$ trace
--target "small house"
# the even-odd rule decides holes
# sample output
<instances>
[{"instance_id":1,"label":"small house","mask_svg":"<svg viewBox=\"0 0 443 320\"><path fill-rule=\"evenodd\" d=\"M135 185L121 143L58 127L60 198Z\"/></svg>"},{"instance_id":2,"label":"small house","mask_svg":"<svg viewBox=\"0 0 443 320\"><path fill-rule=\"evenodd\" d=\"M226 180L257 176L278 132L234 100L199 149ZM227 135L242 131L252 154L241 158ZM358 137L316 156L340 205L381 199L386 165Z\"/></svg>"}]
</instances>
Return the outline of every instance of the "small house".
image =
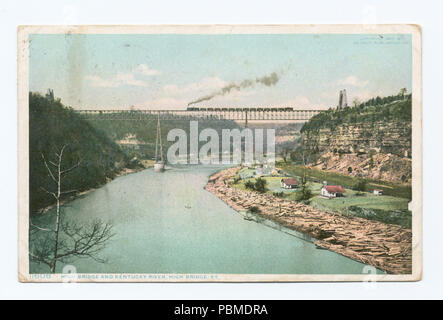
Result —
<instances>
[{"instance_id":1,"label":"small house","mask_svg":"<svg viewBox=\"0 0 443 320\"><path fill-rule=\"evenodd\" d=\"M373 192L373 194L379 196L383 194L383 190L379 189L374 189Z\"/></svg>"},{"instance_id":2,"label":"small house","mask_svg":"<svg viewBox=\"0 0 443 320\"><path fill-rule=\"evenodd\" d=\"M287 189L293 189L298 187L299 183L296 179L292 178L288 178L286 179L281 179L281 187Z\"/></svg>"},{"instance_id":3,"label":"small house","mask_svg":"<svg viewBox=\"0 0 443 320\"><path fill-rule=\"evenodd\" d=\"M342 186L338 185L326 185L322 187L321 191L321 195L325 197L332 198L338 197L342 197L345 191Z\"/></svg>"}]
</instances>

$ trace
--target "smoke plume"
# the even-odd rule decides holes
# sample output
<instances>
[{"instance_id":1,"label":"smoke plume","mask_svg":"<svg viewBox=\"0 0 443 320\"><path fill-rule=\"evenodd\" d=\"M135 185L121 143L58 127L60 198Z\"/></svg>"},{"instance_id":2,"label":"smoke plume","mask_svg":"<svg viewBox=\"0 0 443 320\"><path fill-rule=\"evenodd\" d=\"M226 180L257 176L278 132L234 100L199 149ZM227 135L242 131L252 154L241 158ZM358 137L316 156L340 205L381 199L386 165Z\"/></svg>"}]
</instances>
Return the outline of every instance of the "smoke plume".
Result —
<instances>
[{"instance_id":1,"label":"smoke plume","mask_svg":"<svg viewBox=\"0 0 443 320\"><path fill-rule=\"evenodd\" d=\"M204 101L208 101L217 96L223 96L229 93L234 89L239 91L243 89L255 86L257 84L268 86L274 86L279 80L278 73L274 72L269 75L260 78L252 79L246 79L239 83L231 83L217 91L205 96L199 98L189 103L188 102L188 106L199 103Z\"/></svg>"}]
</instances>

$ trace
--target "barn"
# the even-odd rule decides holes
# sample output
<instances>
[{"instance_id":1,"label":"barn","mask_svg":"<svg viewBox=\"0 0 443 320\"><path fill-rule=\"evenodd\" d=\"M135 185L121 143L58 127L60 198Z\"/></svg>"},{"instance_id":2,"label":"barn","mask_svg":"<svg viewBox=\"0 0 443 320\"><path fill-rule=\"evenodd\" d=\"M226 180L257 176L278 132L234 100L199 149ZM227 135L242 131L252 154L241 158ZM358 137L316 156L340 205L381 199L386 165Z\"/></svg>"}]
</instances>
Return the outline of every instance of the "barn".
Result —
<instances>
[{"instance_id":1,"label":"barn","mask_svg":"<svg viewBox=\"0 0 443 320\"><path fill-rule=\"evenodd\" d=\"M338 197L342 197L345 191L342 186L338 185L326 185L322 187L321 191L321 195L325 197L332 198Z\"/></svg>"},{"instance_id":2,"label":"barn","mask_svg":"<svg viewBox=\"0 0 443 320\"><path fill-rule=\"evenodd\" d=\"M281 179L281 187L287 189L292 189L297 188L299 183L296 179L292 178L288 178L286 179Z\"/></svg>"}]
</instances>

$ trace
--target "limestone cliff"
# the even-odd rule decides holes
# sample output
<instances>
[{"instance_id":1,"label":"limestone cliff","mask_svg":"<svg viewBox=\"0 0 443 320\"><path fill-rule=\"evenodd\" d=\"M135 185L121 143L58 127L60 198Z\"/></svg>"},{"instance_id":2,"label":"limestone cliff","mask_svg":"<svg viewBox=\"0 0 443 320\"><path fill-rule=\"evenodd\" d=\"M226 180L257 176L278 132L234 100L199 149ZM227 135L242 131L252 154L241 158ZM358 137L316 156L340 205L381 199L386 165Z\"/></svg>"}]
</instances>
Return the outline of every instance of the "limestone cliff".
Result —
<instances>
[{"instance_id":1,"label":"limestone cliff","mask_svg":"<svg viewBox=\"0 0 443 320\"><path fill-rule=\"evenodd\" d=\"M301 145L304 153L309 155L308 160L310 166L324 170L328 170L351 175L383 180L407 183L411 181L411 120L410 116L411 100L395 101L385 105L356 107L342 110L330 110L311 119L302 129Z\"/></svg>"}]
</instances>

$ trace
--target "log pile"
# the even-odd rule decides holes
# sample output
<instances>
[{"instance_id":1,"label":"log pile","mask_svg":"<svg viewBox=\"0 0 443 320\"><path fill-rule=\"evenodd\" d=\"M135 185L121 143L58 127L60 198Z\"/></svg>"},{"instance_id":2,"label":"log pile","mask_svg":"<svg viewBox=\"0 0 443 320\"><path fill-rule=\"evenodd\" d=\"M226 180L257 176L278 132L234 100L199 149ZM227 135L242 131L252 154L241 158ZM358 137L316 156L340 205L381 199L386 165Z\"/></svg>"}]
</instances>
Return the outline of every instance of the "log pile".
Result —
<instances>
[{"instance_id":1,"label":"log pile","mask_svg":"<svg viewBox=\"0 0 443 320\"><path fill-rule=\"evenodd\" d=\"M368 264L392 274L412 274L412 231L396 225L386 224L381 222L368 220L363 218L347 216L321 211L304 204L280 198L273 195L241 190L233 187L228 182L233 180L239 168L230 168L217 173L210 177L206 189L224 201L236 211L243 211L248 210L252 207L258 207L260 216L278 223L284 226L308 235L316 239L316 245L363 263Z\"/></svg>"}]
</instances>

